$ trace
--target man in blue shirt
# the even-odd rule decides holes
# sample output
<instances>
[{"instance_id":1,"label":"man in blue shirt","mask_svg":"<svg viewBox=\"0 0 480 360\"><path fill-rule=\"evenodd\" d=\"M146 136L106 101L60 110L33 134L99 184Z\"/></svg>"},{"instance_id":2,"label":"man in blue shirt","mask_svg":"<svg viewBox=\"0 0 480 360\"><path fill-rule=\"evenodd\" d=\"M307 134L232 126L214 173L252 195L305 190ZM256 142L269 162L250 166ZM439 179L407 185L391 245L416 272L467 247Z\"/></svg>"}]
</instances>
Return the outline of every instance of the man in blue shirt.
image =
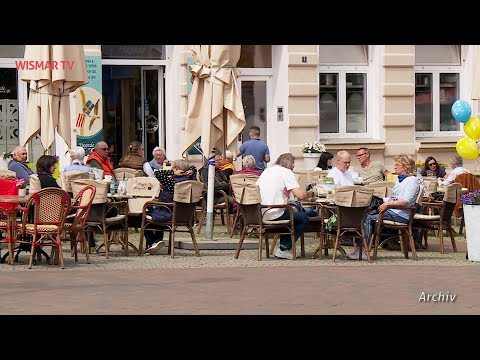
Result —
<instances>
[{"instance_id":1,"label":"man in blue shirt","mask_svg":"<svg viewBox=\"0 0 480 360\"><path fill-rule=\"evenodd\" d=\"M29 176L35 173L27 166L27 152L25 147L21 146L17 146L12 152L12 156L13 160L8 163L8 170L15 171L17 179L23 179L28 187L30 180Z\"/></svg>"},{"instance_id":2,"label":"man in blue shirt","mask_svg":"<svg viewBox=\"0 0 480 360\"><path fill-rule=\"evenodd\" d=\"M263 171L265 168L265 163L270 162L270 158L269 149L267 145L259 139L260 133L260 128L257 126L251 126L249 132L249 136L250 140L247 141L242 144L237 154L237 157L241 155L251 155L255 158L256 162L256 169Z\"/></svg>"}]
</instances>

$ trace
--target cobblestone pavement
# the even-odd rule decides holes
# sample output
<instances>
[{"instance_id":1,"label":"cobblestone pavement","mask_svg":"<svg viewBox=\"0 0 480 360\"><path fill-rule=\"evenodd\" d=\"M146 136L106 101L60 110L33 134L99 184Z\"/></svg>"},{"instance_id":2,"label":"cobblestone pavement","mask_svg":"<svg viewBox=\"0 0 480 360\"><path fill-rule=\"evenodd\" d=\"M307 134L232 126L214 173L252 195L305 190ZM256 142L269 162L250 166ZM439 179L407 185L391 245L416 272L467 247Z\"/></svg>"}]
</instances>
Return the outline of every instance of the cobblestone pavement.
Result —
<instances>
[{"instance_id":1,"label":"cobblestone pavement","mask_svg":"<svg viewBox=\"0 0 480 360\"><path fill-rule=\"evenodd\" d=\"M429 249L418 252L418 261L404 258L399 251L381 250L375 263L339 259L334 265L330 255L322 260L310 258L318 242L312 238L306 238L307 257L293 261L272 258L256 261L257 250L242 250L239 260L233 259L234 250L204 250L198 259L191 250L175 250L176 257L171 259L162 248L160 255L139 257L135 254L125 257L119 246L113 246L110 259L105 259L104 254L91 254L91 264L87 264L82 254L76 264L65 245L65 269L41 262L31 270L27 269L28 254L23 254L14 266L1 264L3 295L0 299L0 314L386 314L480 314L480 304L478 297L478 264L464 260L466 244L463 237L457 237L458 254L452 252L450 241L446 241L446 253L440 255L436 241L431 237ZM419 298L442 293L443 301L421 302ZM138 243L138 234L131 231L130 240ZM223 230L220 226L216 231L217 236Z\"/></svg>"}]
</instances>

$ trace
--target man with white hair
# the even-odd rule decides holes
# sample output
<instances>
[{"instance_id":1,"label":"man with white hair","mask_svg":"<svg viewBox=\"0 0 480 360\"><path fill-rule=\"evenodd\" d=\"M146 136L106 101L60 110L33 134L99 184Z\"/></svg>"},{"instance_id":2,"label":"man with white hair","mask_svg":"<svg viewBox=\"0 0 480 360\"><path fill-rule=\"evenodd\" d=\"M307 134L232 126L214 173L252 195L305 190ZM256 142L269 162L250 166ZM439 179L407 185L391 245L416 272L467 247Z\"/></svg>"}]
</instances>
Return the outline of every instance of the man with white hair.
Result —
<instances>
[{"instance_id":1,"label":"man with white hair","mask_svg":"<svg viewBox=\"0 0 480 360\"><path fill-rule=\"evenodd\" d=\"M143 166L143 170L147 175L151 177L155 177L155 176L154 172L160 170L164 170L164 164L168 162L167 158L166 157L166 153L164 148L157 146L152 151L153 158L150 162L145 162Z\"/></svg>"},{"instance_id":2,"label":"man with white hair","mask_svg":"<svg viewBox=\"0 0 480 360\"><path fill-rule=\"evenodd\" d=\"M463 158L458 155L454 155L451 159L450 164L452 170L449 175L445 178L440 178L438 179L438 183L445 186L450 184L454 182L456 176L462 173L470 173L467 169L463 167Z\"/></svg>"},{"instance_id":3,"label":"man with white hair","mask_svg":"<svg viewBox=\"0 0 480 360\"><path fill-rule=\"evenodd\" d=\"M313 191L306 192L299 184L294 176L293 169L295 165L295 157L290 153L284 153L276 160L275 165L264 170L261 174L256 183L259 187L261 195L262 204L287 204L291 193L299 200L303 200L313 195ZM293 260L292 244L290 235L282 234L280 237L280 245L273 255L278 258ZM299 211L294 211L294 221L295 241L304 233L305 225L309 222L307 213ZM290 217L289 209L276 208L267 210L263 214L263 220L288 220Z\"/></svg>"},{"instance_id":4,"label":"man with white hair","mask_svg":"<svg viewBox=\"0 0 480 360\"><path fill-rule=\"evenodd\" d=\"M335 185L340 186L355 185L351 174L348 170L351 162L351 158L350 154L346 151L342 150L337 153L337 162L336 167L332 168L328 173L327 177L333 177Z\"/></svg>"},{"instance_id":5,"label":"man with white hair","mask_svg":"<svg viewBox=\"0 0 480 360\"><path fill-rule=\"evenodd\" d=\"M35 173L27 166L27 149L23 146L16 146L12 152L12 160L8 164L8 170L15 172L18 179L24 179L27 186L29 186L30 176Z\"/></svg>"},{"instance_id":6,"label":"man with white hair","mask_svg":"<svg viewBox=\"0 0 480 360\"><path fill-rule=\"evenodd\" d=\"M64 172L75 171L79 171L93 173L93 168L85 165L84 164L85 151L83 147L76 147L69 150L68 151L70 155L71 163L70 165L65 166L64 171Z\"/></svg>"}]
</instances>

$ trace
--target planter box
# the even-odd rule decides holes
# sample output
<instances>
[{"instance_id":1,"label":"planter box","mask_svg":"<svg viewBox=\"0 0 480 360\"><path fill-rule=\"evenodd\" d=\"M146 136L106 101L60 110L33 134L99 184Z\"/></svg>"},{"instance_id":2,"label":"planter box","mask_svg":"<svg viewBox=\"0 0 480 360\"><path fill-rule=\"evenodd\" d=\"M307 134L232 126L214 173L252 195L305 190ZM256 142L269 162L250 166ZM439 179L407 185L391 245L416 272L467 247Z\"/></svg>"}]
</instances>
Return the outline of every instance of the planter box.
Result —
<instances>
[{"instance_id":1,"label":"planter box","mask_svg":"<svg viewBox=\"0 0 480 360\"><path fill-rule=\"evenodd\" d=\"M8 170L8 162L11 160L9 159L0 158L0 170Z\"/></svg>"},{"instance_id":2,"label":"planter box","mask_svg":"<svg viewBox=\"0 0 480 360\"><path fill-rule=\"evenodd\" d=\"M321 153L303 153L304 163L304 168L306 171L311 170L313 170L318 164L318 162L321 156Z\"/></svg>"},{"instance_id":3,"label":"planter box","mask_svg":"<svg viewBox=\"0 0 480 360\"><path fill-rule=\"evenodd\" d=\"M480 205L463 205L463 215L465 219L465 231L467 243L468 259L470 261L480 261Z\"/></svg>"}]
</instances>

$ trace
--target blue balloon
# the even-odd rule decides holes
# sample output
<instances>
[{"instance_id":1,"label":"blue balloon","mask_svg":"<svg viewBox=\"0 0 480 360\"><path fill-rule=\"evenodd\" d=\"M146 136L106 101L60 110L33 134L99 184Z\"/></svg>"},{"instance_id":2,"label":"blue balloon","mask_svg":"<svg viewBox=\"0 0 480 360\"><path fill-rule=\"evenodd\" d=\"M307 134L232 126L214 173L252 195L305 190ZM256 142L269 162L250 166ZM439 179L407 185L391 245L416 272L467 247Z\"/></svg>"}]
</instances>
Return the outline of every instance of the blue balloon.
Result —
<instances>
[{"instance_id":1,"label":"blue balloon","mask_svg":"<svg viewBox=\"0 0 480 360\"><path fill-rule=\"evenodd\" d=\"M455 119L460 122L465 123L470 119L471 115L471 108L468 102L464 100L458 100L452 105L451 112L452 114Z\"/></svg>"}]
</instances>

